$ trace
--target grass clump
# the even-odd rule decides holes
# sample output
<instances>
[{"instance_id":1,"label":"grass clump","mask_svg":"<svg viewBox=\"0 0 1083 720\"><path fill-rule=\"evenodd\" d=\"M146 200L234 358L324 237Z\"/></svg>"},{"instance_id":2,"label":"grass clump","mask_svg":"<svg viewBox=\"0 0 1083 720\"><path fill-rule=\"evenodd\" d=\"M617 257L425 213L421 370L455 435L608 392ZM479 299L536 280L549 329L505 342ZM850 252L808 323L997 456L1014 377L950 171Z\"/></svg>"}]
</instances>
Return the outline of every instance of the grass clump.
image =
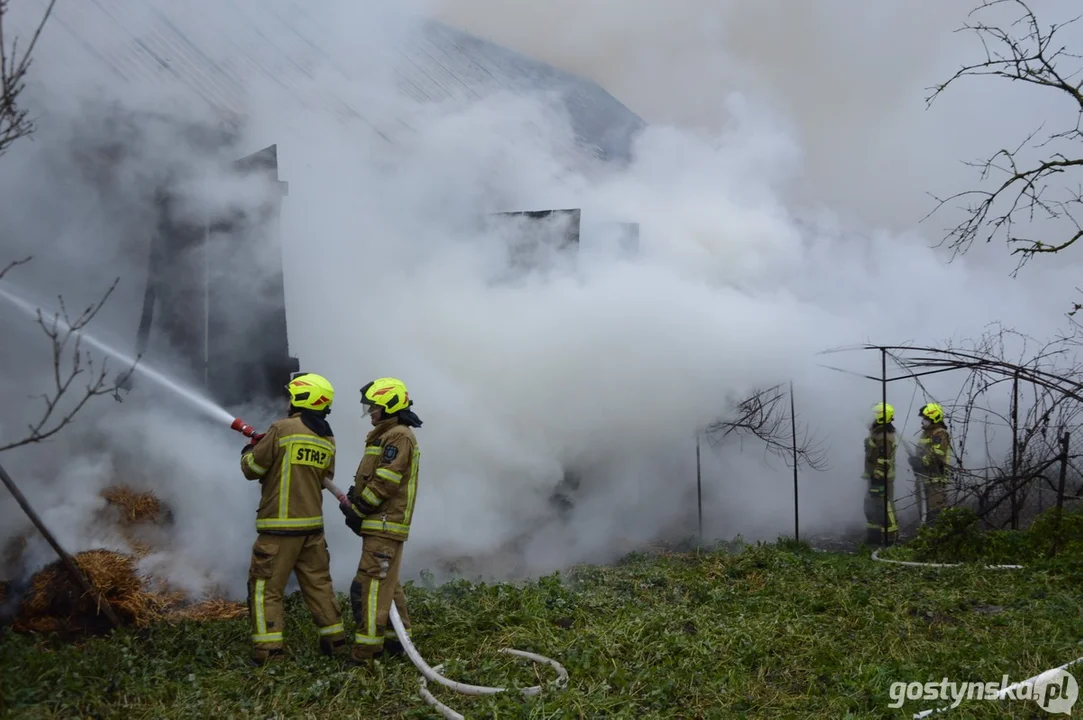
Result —
<instances>
[{"instance_id":1,"label":"grass clump","mask_svg":"<svg viewBox=\"0 0 1083 720\"><path fill-rule=\"evenodd\" d=\"M689 718L895 718L902 712L888 707L892 682L977 681L1022 680L1078 656L1083 630L1077 587L1060 575L1026 569L1007 574L970 567L924 570L871 562L867 556L812 552L804 544L750 545L741 550L632 556L614 567L580 567L520 585L457 581L433 588L407 586L416 645L430 664L444 663L446 676L468 683L519 687L550 681L556 674L496 653L505 646L552 656L570 671L568 688L525 700L516 694L469 698L431 684L435 696L468 717L543 718L658 717ZM9 634L0 641L3 709L15 718L83 717L152 718L357 716L387 718L437 717L418 697L418 672L406 658L391 658L370 669L353 669L317 654L315 633L299 595L287 598L287 661L256 670L247 665L248 631L245 619L156 625L125 630L75 646L42 637ZM964 701L967 718L992 718L1041 712L1033 702ZM938 703L909 700L902 710L914 712Z\"/></svg>"},{"instance_id":2,"label":"grass clump","mask_svg":"<svg viewBox=\"0 0 1083 720\"><path fill-rule=\"evenodd\" d=\"M1083 580L1083 565L1079 562L1083 557L1083 507L1059 510L1054 507L1037 516L1031 526L1024 530L982 530L979 516L970 508L959 507L944 510L934 523L921 528L915 538L904 545L891 548L881 553L881 557L888 559L943 563L1020 564L1076 575L1077 579Z\"/></svg>"}]
</instances>

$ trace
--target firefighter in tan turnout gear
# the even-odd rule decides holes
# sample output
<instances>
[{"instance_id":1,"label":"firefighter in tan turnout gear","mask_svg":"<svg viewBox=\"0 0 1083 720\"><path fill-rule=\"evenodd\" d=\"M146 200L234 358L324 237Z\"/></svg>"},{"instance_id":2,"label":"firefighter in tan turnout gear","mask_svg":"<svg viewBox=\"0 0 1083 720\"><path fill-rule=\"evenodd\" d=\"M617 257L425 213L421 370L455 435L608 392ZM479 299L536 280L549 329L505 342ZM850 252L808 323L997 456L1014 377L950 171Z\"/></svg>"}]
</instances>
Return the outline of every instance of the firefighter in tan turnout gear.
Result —
<instances>
[{"instance_id":1,"label":"firefighter in tan turnout gear","mask_svg":"<svg viewBox=\"0 0 1083 720\"><path fill-rule=\"evenodd\" d=\"M895 461L897 444L895 427L892 423L895 409L889 404L879 403L874 406L874 419L865 442L865 454L863 478L869 482L865 499L865 513L867 524L866 542L871 545L892 544L897 540L898 528L894 499ZM885 528L885 513L887 524Z\"/></svg>"},{"instance_id":2,"label":"firefighter in tan turnout gear","mask_svg":"<svg viewBox=\"0 0 1083 720\"><path fill-rule=\"evenodd\" d=\"M345 629L332 587L329 552L324 533L322 510L323 479L334 477L336 443L327 419L335 393L329 381L320 375L305 373L294 376L286 387L290 397L288 416L272 423L265 434L253 437L253 443L242 449L241 468L246 478L260 482L261 498L256 517L257 539L253 545L248 584L249 615L252 626L253 660L257 665L282 654L284 621L283 596L291 572L295 574L305 602L318 628L320 650L327 655L335 655L346 650Z\"/></svg>"},{"instance_id":3,"label":"firefighter in tan turnout gear","mask_svg":"<svg viewBox=\"0 0 1083 720\"><path fill-rule=\"evenodd\" d=\"M922 429L917 452L912 461L912 466L917 481L922 482L926 501L926 524L934 523L939 514L947 505L947 490L951 460L950 436L944 422L944 412L942 406L936 403L928 403L918 411L922 421Z\"/></svg>"},{"instance_id":4,"label":"firefighter in tan turnout gear","mask_svg":"<svg viewBox=\"0 0 1083 720\"><path fill-rule=\"evenodd\" d=\"M341 506L348 526L364 540L358 571L349 591L356 631L351 659L361 664L374 659L386 650L391 654L403 651L389 620L390 607L394 603L405 629L410 629L405 594L398 580L404 545L408 537L416 500L420 451L413 430L423 424L410 408L412 404L403 381L393 378L380 378L361 387L362 402L374 427L366 439L364 454L356 473L355 482L347 494L350 503Z\"/></svg>"}]
</instances>

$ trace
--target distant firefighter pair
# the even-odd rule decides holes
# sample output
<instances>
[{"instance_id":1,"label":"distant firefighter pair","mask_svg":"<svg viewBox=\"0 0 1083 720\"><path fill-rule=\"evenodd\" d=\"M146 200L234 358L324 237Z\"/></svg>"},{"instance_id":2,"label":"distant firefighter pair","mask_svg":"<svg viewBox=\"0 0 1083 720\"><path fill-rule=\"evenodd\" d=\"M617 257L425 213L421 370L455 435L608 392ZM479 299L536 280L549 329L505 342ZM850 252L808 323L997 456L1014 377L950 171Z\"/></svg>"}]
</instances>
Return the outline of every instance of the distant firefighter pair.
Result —
<instances>
[{"instance_id":1,"label":"distant firefighter pair","mask_svg":"<svg viewBox=\"0 0 1083 720\"><path fill-rule=\"evenodd\" d=\"M894 497L895 461L897 446L896 430L893 423L895 413L893 406L880 402L873 407L874 418L865 441L865 457L863 477L868 483L864 506L866 521L866 542L871 545L891 545L898 539L898 520L896 515ZM924 523L933 523L939 512L947 506L947 487L951 458L950 436L944 422L944 410L938 403L927 403L919 410L922 426L916 452L910 455L910 465L915 474L915 491L921 494L924 500Z\"/></svg>"}]
</instances>

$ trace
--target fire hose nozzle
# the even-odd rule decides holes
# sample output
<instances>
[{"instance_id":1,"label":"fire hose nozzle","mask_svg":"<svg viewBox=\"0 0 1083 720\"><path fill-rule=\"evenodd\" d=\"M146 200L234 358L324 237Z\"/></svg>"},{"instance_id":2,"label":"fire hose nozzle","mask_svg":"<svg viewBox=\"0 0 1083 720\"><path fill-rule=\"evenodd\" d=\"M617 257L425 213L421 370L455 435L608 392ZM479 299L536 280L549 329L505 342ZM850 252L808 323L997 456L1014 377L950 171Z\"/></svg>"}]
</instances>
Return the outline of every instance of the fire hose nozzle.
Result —
<instances>
[{"instance_id":1,"label":"fire hose nozzle","mask_svg":"<svg viewBox=\"0 0 1083 720\"><path fill-rule=\"evenodd\" d=\"M251 426L246 424L239 418L235 418L231 424L230 428L241 433L247 437L253 437L256 433L255 429Z\"/></svg>"}]
</instances>

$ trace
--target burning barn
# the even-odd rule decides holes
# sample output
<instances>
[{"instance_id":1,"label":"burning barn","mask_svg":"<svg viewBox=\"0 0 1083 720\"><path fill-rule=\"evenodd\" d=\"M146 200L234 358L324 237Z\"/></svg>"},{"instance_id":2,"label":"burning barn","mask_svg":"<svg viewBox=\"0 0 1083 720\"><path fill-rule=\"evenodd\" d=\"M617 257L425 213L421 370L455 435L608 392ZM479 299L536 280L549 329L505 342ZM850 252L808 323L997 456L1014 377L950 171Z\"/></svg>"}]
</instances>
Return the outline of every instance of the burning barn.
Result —
<instances>
[{"instance_id":1,"label":"burning barn","mask_svg":"<svg viewBox=\"0 0 1083 720\"><path fill-rule=\"evenodd\" d=\"M279 219L289 202L289 179L280 177L278 144L241 150L231 129L242 115L247 80L255 75L290 89L322 62L341 74L344 87L350 83L349 58L334 58L321 46L319 28L276 14L275 7L255 0L222 0L215 4L215 33L191 26L194 14L182 4L140 0L99 0L55 6L37 50L49 54L49 62L96 68L99 75L117 83L152 81L208 106L223 121L218 129L175 127L190 146L236 149L235 174L261 178L278 189L257 206L234 208L218 217L192 217L167 178L154 191L155 232L145 239L146 282L134 345L140 353L167 350L174 367L231 408L257 398L278 398L285 379L300 367L290 348L286 308L288 300L281 262L261 269L262 282L239 289L209 282L210 268L227 266L250 253L254 242L280 244ZM629 162L632 139L645 123L597 85L436 21L425 21L391 59L400 91L419 101L466 103L497 90L558 92L570 116L580 155L572 160L585 169ZM580 209L513 208L490 219L494 223L514 223L516 241L509 247L513 268L543 265L553 253L576 252L583 232ZM376 127L351 97L324 97L320 102L328 114L373 132L393 145L409 145L411 132L402 121L395 127ZM8 10L5 32L29 35L48 4L47 0L27 0ZM627 252L638 247L638 226L634 223L616 223L591 230L612 235ZM253 308L242 323L226 310L237 305ZM124 152L115 148L97 153L90 161L108 165L109 155Z\"/></svg>"},{"instance_id":2,"label":"burning barn","mask_svg":"<svg viewBox=\"0 0 1083 720\"><path fill-rule=\"evenodd\" d=\"M109 83L154 82L206 106L223 121L215 128L183 126L171 117L154 118L186 147L221 154L223 147L236 154L232 169L238 177L258 178L272 189L255 205L231 208L217 216L192 216L170 173L158 179L145 209L155 216L154 229L135 254L145 257L145 286L134 334L137 353L156 360L166 357L170 368L234 411L247 403L276 400L289 374L301 368L291 347L287 316L289 278L284 278L281 257L260 269L258 282L234 286L209 280L213 268L242 266L255 247L290 245L290 238L279 238L280 216L290 208L289 178L281 175L278 143L259 148L241 148L236 137L248 80L254 75L288 89L302 83L312 67L322 62L341 75L342 86L350 84L349 59L335 59L321 46L318 28L281 17L259 0L220 0L215 6L216 34L190 26L194 14L182 4L142 0L99 0L56 5L36 51L74 67L91 67ZM555 93L562 99L576 136L579 155L571 160L584 172L630 161L632 140L645 123L597 85L441 23L426 20L390 60L399 89L417 101L466 104L493 91L521 90ZM582 235L595 234L631 253L638 247L638 225L632 222L583 226L581 208L527 207L490 216L489 223L504 224L512 270L543 267L557 257L577 253ZM409 146L412 133L403 121L392 127L377 127L351 97L324 97L318 101L328 114L395 145ZM88 152L84 162L94 176L108 177L110 164L123 155L125 139L140 131L122 111L111 122L112 145ZM45 10L48 0L28 0L9 10L6 32L28 35ZM580 481L570 471L554 495L553 506L566 511ZM237 307L251 308L238 320Z\"/></svg>"}]
</instances>

